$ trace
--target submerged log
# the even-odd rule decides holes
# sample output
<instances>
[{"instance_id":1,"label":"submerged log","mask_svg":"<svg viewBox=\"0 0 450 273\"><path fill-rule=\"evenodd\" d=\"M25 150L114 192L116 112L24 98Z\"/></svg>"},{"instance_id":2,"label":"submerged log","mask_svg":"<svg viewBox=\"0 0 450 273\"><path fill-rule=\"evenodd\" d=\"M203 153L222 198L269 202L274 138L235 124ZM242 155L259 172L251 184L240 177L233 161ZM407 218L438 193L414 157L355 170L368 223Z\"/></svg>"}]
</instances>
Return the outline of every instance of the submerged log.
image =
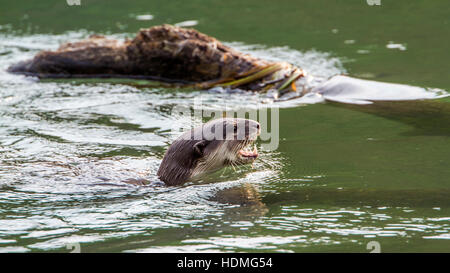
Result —
<instances>
[{"instance_id":1,"label":"submerged log","mask_svg":"<svg viewBox=\"0 0 450 273\"><path fill-rule=\"evenodd\" d=\"M179 86L194 86L198 88L210 88L216 86L223 86L238 87L242 89L260 91L272 88L279 89L295 89L293 82L303 75L302 70L288 63L282 62L272 62L259 59L226 46L216 39L192 29L186 29L169 25L161 25L139 31L136 37L132 40L119 41L98 35L91 35L88 39L77 42L63 44L55 51L41 51L33 59L16 64L9 68L8 72L35 76L42 78L131 78L155 80L170 83L175 83Z\"/></svg>"}]
</instances>

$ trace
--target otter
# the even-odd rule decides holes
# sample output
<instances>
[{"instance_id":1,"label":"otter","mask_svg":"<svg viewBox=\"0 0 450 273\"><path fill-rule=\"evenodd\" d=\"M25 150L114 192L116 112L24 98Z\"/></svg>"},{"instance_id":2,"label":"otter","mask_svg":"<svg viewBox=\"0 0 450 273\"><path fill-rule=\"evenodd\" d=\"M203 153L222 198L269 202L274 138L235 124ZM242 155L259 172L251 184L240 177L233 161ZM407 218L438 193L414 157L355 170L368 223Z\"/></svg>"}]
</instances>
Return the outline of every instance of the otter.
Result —
<instances>
[{"instance_id":1,"label":"otter","mask_svg":"<svg viewBox=\"0 0 450 273\"><path fill-rule=\"evenodd\" d=\"M227 166L233 166L253 163L258 158L258 151L255 146L251 147L261 132L260 125L258 122L252 120L237 118L222 118L212 120L191 130L185 132L171 144L165 154L158 170L157 175L160 181L151 181L144 179L128 179L123 182L137 186L153 185L164 186L180 186L187 182L199 180L204 176ZM252 215L264 215L268 210L261 200L257 190L254 186L248 183L245 183L236 187L228 188L219 190L210 200L220 203L238 205L249 208Z\"/></svg>"},{"instance_id":2,"label":"otter","mask_svg":"<svg viewBox=\"0 0 450 273\"><path fill-rule=\"evenodd\" d=\"M238 118L220 118L208 122L202 125L184 133L171 144L164 156L157 174L160 180L169 186L181 185L188 181L196 180L200 178L204 175L218 170L226 166L232 166L253 163L258 156L258 152L256 146L251 147L260 133L260 124L253 120Z\"/></svg>"}]
</instances>

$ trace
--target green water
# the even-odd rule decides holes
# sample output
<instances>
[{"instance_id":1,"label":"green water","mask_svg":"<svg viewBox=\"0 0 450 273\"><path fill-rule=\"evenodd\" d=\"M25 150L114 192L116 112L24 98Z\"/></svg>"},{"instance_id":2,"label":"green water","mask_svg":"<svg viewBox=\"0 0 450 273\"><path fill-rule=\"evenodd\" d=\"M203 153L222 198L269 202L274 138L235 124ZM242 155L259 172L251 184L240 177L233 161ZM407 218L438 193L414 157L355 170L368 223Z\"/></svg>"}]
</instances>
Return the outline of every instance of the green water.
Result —
<instances>
[{"instance_id":1,"label":"green water","mask_svg":"<svg viewBox=\"0 0 450 273\"><path fill-rule=\"evenodd\" d=\"M171 125L181 123L180 118L169 113L173 105L189 105L202 91L153 88L101 81L36 81L3 72L9 64L34 56L41 49L53 49L63 41L80 39L97 32L118 37L132 37L139 28L197 19L195 28L229 43L243 51L293 62L318 76L345 73L360 78L450 90L449 66L450 22L448 1L381 1L382 6L370 6L364 1L140 1L82 1L80 6L68 6L65 1L6 1L0 0L0 252L53 251L68 252L67 243L80 243L81 252L235 251L254 252L369 252L365 246L371 241L379 242L382 252L450 252L450 102L448 98L429 101L383 102L362 106L326 102L280 109L280 142L277 150L263 152L253 168L228 169L199 182L176 188L122 186L120 180L135 177L154 177L165 150L176 135L170 132ZM260 198L245 206L223 204L213 196L232 188L254 189ZM260 100L256 95L232 95L208 93L205 100L218 110L227 102L242 107ZM136 20L137 15L153 14L153 20ZM111 178L115 185L105 185L98 177ZM398 44L403 48L387 48L389 43Z\"/></svg>"}]
</instances>

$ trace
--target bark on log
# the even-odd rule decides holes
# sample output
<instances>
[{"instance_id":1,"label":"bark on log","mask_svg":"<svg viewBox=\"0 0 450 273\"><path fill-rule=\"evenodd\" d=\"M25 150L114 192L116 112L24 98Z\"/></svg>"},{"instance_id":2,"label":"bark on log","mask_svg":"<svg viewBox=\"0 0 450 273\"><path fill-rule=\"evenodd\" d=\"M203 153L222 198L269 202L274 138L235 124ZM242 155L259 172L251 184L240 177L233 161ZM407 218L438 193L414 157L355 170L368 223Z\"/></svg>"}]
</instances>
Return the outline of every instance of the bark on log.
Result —
<instances>
[{"instance_id":1,"label":"bark on log","mask_svg":"<svg viewBox=\"0 0 450 273\"><path fill-rule=\"evenodd\" d=\"M181 86L192 85L201 88L209 88L215 86L227 86L238 87L242 89L260 91L275 87L282 87L290 77L297 79L303 75L301 70L287 63L276 63L259 59L226 46L216 39L192 29L186 29L169 25L161 25L139 31L136 37L132 40L118 41L98 35L93 35L87 39L77 42L63 44L55 51L41 51L33 59L16 64L9 68L8 72L35 76L42 78L131 78L155 80L163 82L176 83Z\"/></svg>"}]
</instances>

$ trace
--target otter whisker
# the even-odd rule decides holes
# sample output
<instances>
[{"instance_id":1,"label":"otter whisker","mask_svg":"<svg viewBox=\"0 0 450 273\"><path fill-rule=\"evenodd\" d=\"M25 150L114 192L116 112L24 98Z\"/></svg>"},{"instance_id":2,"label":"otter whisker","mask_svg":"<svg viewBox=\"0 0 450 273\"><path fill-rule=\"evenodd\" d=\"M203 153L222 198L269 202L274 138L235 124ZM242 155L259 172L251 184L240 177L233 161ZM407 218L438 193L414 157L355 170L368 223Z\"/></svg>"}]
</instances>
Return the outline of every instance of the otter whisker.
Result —
<instances>
[{"instance_id":1,"label":"otter whisker","mask_svg":"<svg viewBox=\"0 0 450 273\"><path fill-rule=\"evenodd\" d=\"M226 171L226 168L224 168L220 176L223 176Z\"/></svg>"},{"instance_id":2,"label":"otter whisker","mask_svg":"<svg viewBox=\"0 0 450 273\"><path fill-rule=\"evenodd\" d=\"M231 161L231 165L234 171L236 172L236 170L235 166Z\"/></svg>"}]
</instances>

